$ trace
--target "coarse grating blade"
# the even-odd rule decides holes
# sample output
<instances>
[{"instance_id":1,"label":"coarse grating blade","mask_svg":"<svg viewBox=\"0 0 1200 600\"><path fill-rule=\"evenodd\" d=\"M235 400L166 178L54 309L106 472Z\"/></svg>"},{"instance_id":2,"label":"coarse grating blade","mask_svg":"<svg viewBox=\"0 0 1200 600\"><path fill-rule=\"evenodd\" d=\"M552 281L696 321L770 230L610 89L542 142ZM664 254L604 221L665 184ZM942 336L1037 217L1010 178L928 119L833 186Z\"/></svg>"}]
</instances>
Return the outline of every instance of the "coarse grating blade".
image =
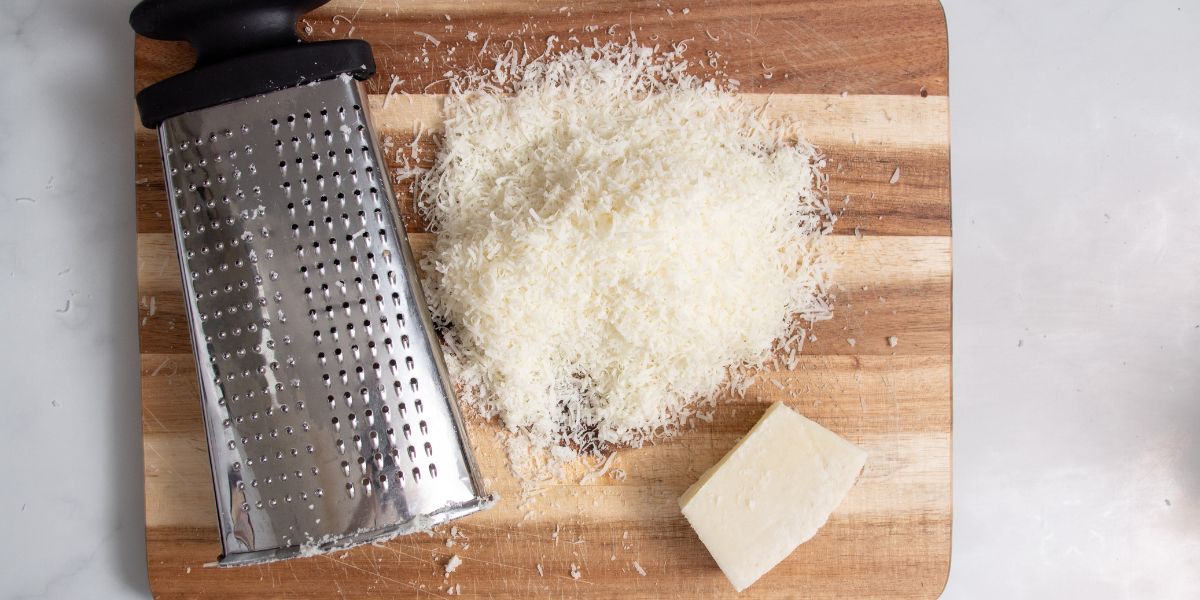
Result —
<instances>
[{"instance_id":1,"label":"coarse grating blade","mask_svg":"<svg viewBox=\"0 0 1200 600\"><path fill-rule=\"evenodd\" d=\"M342 74L195 109L186 104L195 101L173 80L139 99L145 121L156 121L181 269L216 497L224 565L250 564L333 550L418 530L483 509L492 502L482 488L419 284L417 268L393 207L393 199L359 83L343 70ZM134 10L134 27L164 36L162 26ZM330 41L322 50L363 48ZM180 8L159 2L142 13ZM175 80L209 75L198 68ZM255 84L253 69L240 74ZM374 69L363 63L357 75Z\"/></svg>"}]
</instances>

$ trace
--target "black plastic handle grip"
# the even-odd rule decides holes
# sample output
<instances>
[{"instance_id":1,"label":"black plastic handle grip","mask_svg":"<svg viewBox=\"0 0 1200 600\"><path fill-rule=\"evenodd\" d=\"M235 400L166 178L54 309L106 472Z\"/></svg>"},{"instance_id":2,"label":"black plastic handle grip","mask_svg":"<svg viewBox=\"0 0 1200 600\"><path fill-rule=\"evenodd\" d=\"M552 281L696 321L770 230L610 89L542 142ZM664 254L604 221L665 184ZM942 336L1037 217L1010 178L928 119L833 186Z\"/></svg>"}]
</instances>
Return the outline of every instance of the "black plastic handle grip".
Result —
<instances>
[{"instance_id":1,"label":"black plastic handle grip","mask_svg":"<svg viewBox=\"0 0 1200 600\"><path fill-rule=\"evenodd\" d=\"M197 51L197 65L204 65L270 48L294 45L301 41L296 33L296 22L301 15L325 4L327 0L147 0L137 5L130 15L130 23L135 32L152 39L189 42Z\"/></svg>"},{"instance_id":2,"label":"black plastic handle grip","mask_svg":"<svg viewBox=\"0 0 1200 600\"><path fill-rule=\"evenodd\" d=\"M296 33L296 23L301 15L328 2L324 0L143 0L131 12L130 23L135 32L152 39L189 42L196 50L198 60L192 69L150 86L139 92L137 99L144 126L155 127L166 119L183 113L348 73L359 79L365 79L374 73L374 61L369 45L359 39L303 43Z\"/></svg>"}]
</instances>

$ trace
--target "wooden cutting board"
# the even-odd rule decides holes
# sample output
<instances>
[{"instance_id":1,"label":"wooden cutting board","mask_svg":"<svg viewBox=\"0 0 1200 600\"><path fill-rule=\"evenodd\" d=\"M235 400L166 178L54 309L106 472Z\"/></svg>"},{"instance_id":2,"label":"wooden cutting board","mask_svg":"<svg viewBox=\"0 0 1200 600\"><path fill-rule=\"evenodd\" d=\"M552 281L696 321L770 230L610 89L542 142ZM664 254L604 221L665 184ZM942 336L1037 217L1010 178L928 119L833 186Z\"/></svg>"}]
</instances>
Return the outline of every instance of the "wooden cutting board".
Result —
<instances>
[{"instance_id":1,"label":"wooden cutting board","mask_svg":"<svg viewBox=\"0 0 1200 600\"><path fill-rule=\"evenodd\" d=\"M502 499L495 508L460 521L452 544L449 528L331 555L236 569L205 568L220 552L196 381L154 132L136 127L138 261L147 547L151 586L158 598L413 598L461 595L478 598L583 597L606 598L733 597L733 590L680 514L676 498L744 434L772 401L781 400L866 449L871 456L856 487L817 536L740 596L750 598L933 598L941 592L949 569L951 518L951 258L946 30L942 10L936 0L853 0L716 2L561 2L348 0L333 2L305 19L306 38L360 37L373 43L380 72L368 85L375 125L402 144L412 140L414 121L437 125L437 98L415 95L440 91L441 72L476 61L483 42L521 30L534 49L549 35L591 37L626 39L631 29L643 43L687 41L691 57L719 52L722 68L775 114L794 116L806 125L807 137L828 156L829 194L835 211L845 210L827 244L839 264L835 319L817 325L798 369L764 378L745 397L722 402L713 419L666 443L618 452L623 481L606 476L584 486L569 480L547 490L530 512L518 506L519 488L494 437L495 425L469 419L482 470ZM137 89L189 67L192 54L182 45L136 40ZM431 243L400 185L398 201L418 253ZM412 94L383 103L392 73L405 81L396 91ZM452 554L464 562L446 579L443 566Z\"/></svg>"}]
</instances>

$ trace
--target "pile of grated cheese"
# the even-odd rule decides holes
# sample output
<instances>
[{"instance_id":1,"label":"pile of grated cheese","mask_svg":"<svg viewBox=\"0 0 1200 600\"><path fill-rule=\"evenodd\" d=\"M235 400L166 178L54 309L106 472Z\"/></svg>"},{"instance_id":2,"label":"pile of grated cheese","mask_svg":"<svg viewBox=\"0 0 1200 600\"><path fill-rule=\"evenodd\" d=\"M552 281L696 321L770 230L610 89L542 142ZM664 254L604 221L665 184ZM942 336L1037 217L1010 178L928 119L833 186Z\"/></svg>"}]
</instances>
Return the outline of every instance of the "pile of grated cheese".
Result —
<instances>
[{"instance_id":1,"label":"pile of grated cheese","mask_svg":"<svg viewBox=\"0 0 1200 600\"><path fill-rule=\"evenodd\" d=\"M681 46L660 50L631 42L557 50L551 37L547 52L534 59L514 49L497 57L493 67L453 74L444 107L445 127L433 166L414 179L419 206L437 236L434 248L422 261L429 278L425 285L435 320L443 330L447 359L463 399L486 417L498 416L509 430L527 437L532 448L596 453L611 445L635 446L675 433L694 411L724 394L743 392L763 363L781 355L794 361L805 336L800 322L829 319L826 264L815 245L834 220L822 196L821 158L792 124L765 120L757 109L713 81L689 75Z\"/></svg>"}]
</instances>

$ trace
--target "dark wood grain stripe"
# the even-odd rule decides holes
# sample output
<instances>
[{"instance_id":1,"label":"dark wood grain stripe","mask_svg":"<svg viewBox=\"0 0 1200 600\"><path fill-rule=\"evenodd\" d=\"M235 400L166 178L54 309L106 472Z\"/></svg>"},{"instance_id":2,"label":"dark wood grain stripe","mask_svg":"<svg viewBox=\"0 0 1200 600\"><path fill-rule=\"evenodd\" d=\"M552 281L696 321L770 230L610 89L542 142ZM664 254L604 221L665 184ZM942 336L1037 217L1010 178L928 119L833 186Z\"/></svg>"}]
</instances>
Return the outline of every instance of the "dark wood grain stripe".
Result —
<instances>
[{"instance_id":1,"label":"dark wood grain stripe","mask_svg":"<svg viewBox=\"0 0 1200 600\"><path fill-rule=\"evenodd\" d=\"M828 196L831 208L840 217L834 228L834 235L853 235L858 227L861 234L899 236L950 236L950 207L948 202L949 152L947 147L901 148L831 144L822 146L821 150L828 160L829 190ZM138 179L136 193L138 233L167 233L171 231L165 191L157 161L157 148L151 139L138 139L138 164L152 165L138 171L146 175ZM406 230L413 233L425 231L428 226L413 207L413 196L406 181L392 185ZM418 145L420 156L430 157L436 149L431 141ZM897 168L901 171L901 178L893 185L889 181ZM393 170L399 166L392 152L389 157L389 166ZM154 154L154 162L143 158Z\"/></svg>"},{"instance_id":2,"label":"dark wood grain stripe","mask_svg":"<svg viewBox=\"0 0 1200 600\"><path fill-rule=\"evenodd\" d=\"M534 56L541 53L549 36L555 35L567 46L573 34L583 42L605 37L610 25L619 41L632 31L642 43L664 45L687 40L689 58L706 60L709 51L719 53L718 68L739 81L745 91L785 93L947 95L945 17L937 2L782 0L756 0L749 2L700 2L678 3L568 0L536 4L508 0L478 4L440 3L422 8L412 4L349 0L328 5L305 18L311 40L354 38L372 40L379 73L368 85L373 93L386 92L392 73L402 73L404 91L419 93L449 70L482 62L479 52L490 36L489 48L496 48L514 32ZM191 51L183 44L137 39L138 69L134 80L138 89L187 69L193 61ZM413 31L424 32L440 40L437 47ZM466 39L469 30L478 33L477 42ZM602 28L594 33L584 29L593 25Z\"/></svg>"}]
</instances>

